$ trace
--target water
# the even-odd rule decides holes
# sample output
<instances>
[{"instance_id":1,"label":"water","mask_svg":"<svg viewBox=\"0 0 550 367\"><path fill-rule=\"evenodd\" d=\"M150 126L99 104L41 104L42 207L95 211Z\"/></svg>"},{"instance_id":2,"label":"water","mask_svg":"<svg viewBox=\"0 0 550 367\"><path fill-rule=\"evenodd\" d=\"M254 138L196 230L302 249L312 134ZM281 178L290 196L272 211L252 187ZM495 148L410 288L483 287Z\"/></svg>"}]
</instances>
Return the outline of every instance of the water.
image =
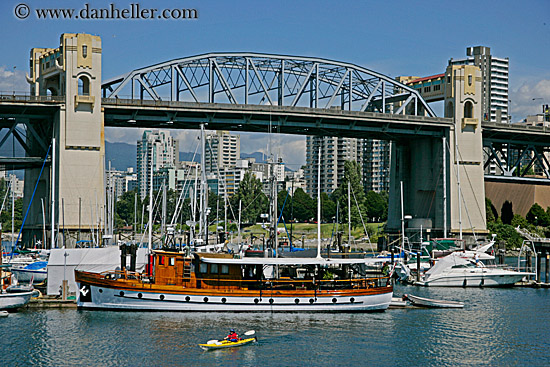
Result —
<instances>
[{"instance_id":1,"label":"water","mask_svg":"<svg viewBox=\"0 0 550 367\"><path fill-rule=\"evenodd\" d=\"M369 366L550 366L550 290L522 288L501 289L425 288L396 286L396 294L408 293L434 298L465 301L465 309L393 309L382 313L360 314L282 314L161 313L59 310L23 310L0 320L0 335L3 347L2 366L42 365L47 366L167 366L180 365L203 366L289 366L293 365L330 366L356 365ZM196 344L225 336L231 326L241 333L251 329L257 330L258 343L240 348L203 352Z\"/></svg>"}]
</instances>

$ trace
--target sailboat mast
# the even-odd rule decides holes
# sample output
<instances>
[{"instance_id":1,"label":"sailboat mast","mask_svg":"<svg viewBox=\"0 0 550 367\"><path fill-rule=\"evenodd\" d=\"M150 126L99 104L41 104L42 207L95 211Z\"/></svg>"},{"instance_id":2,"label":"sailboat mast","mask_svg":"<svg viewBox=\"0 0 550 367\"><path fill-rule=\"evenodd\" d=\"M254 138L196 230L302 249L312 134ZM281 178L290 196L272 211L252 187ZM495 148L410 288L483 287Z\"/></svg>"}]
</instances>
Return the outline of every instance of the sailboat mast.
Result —
<instances>
[{"instance_id":1,"label":"sailboat mast","mask_svg":"<svg viewBox=\"0 0 550 367\"><path fill-rule=\"evenodd\" d=\"M462 232L462 218L461 201L461 197L460 172L459 156L458 145L458 132L456 127L455 130L455 160L457 169L457 179L458 197L459 227L459 239L463 239Z\"/></svg>"},{"instance_id":2,"label":"sailboat mast","mask_svg":"<svg viewBox=\"0 0 550 367\"><path fill-rule=\"evenodd\" d=\"M200 231L200 235L204 235L203 239L204 243L207 243L208 230L208 226L206 218L206 209L207 205L206 199L207 195L206 190L206 163L205 159L206 153L206 148L205 133L204 124L201 124L201 180L200 203L200 226L199 224Z\"/></svg>"},{"instance_id":3,"label":"sailboat mast","mask_svg":"<svg viewBox=\"0 0 550 367\"><path fill-rule=\"evenodd\" d=\"M351 246L351 182L352 181L348 180L348 245Z\"/></svg>"},{"instance_id":4,"label":"sailboat mast","mask_svg":"<svg viewBox=\"0 0 550 367\"><path fill-rule=\"evenodd\" d=\"M318 158L318 181L317 214L317 258L321 258L321 147L319 147Z\"/></svg>"},{"instance_id":5,"label":"sailboat mast","mask_svg":"<svg viewBox=\"0 0 550 367\"><path fill-rule=\"evenodd\" d=\"M11 180L11 184L12 204L12 214L11 229L12 235L11 234L12 241L12 245L14 240L14 219L15 215L14 210L14 192L15 174L12 174ZM42 203L43 213L44 211L44 204L42 199ZM45 225L45 218L43 218L43 221ZM45 237L44 235L43 242L45 241ZM44 249L45 247L45 243L43 243ZM1 252L2 251L4 250L0 248Z\"/></svg>"},{"instance_id":6,"label":"sailboat mast","mask_svg":"<svg viewBox=\"0 0 550 367\"><path fill-rule=\"evenodd\" d=\"M153 209L154 211L153 204L153 155L154 151L153 150L153 146L151 146L150 161L150 178L149 201L149 213L148 236L148 241L149 245L148 246L149 252L151 252L153 247L152 246L152 237L153 215Z\"/></svg>"},{"instance_id":7,"label":"sailboat mast","mask_svg":"<svg viewBox=\"0 0 550 367\"><path fill-rule=\"evenodd\" d=\"M444 137L442 138L443 160L442 164L443 168L443 222L444 234L444 238L447 238L447 189L446 184L447 186L446 180L447 182L446 171L446 138Z\"/></svg>"},{"instance_id":8,"label":"sailboat mast","mask_svg":"<svg viewBox=\"0 0 550 367\"><path fill-rule=\"evenodd\" d=\"M55 165L56 151L55 140L55 136L52 139L52 156L51 171L52 175L51 180L51 194L52 198L51 201L52 205L51 214L51 244L50 248L53 249L55 246Z\"/></svg>"}]
</instances>

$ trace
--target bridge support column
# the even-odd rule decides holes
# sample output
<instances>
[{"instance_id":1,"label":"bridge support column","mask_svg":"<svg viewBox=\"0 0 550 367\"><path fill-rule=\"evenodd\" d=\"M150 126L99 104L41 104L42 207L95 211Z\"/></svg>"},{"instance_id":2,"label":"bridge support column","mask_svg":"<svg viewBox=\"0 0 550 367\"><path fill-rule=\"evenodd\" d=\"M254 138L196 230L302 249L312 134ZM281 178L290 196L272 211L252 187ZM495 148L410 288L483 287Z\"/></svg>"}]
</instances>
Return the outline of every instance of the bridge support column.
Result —
<instances>
[{"instance_id":1,"label":"bridge support column","mask_svg":"<svg viewBox=\"0 0 550 367\"><path fill-rule=\"evenodd\" d=\"M83 232L100 231L104 223L104 129L101 105L101 41L99 37L86 34L62 34L59 48L53 49L31 49L31 93L35 95L46 95L51 94L65 96L65 102L53 121L52 134L56 139L55 184L55 220L60 231L64 221L65 229L74 233L81 227ZM35 233L42 233L42 220L41 199L45 197L47 229L51 229L50 217L52 200L49 193L51 182L50 171L42 176L25 228L26 232L24 243L32 246ZM28 206L40 169L26 171L25 180L25 196L24 211ZM59 247L63 246L62 237L58 235L55 246ZM51 142L51 135L43 138L49 146ZM74 240L73 243L66 243L67 247L74 247ZM35 139L28 135L27 141Z\"/></svg>"}]
</instances>

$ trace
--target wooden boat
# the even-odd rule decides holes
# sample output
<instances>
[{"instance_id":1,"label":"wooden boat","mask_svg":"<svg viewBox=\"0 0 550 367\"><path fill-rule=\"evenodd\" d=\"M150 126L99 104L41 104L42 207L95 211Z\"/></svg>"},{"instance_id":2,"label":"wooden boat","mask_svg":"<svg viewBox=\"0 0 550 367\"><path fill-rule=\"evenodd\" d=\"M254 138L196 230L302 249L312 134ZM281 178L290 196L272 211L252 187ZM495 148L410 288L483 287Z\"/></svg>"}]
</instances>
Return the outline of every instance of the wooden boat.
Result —
<instances>
[{"instance_id":1,"label":"wooden boat","mask_svg":"<svg viewBox=\"0 0 550 367\"><path fill-rule=\"evenodd\" d=\"M251 338L241 339L235 342L232 342L228 340L224 340L220 341L216 340L212 340L205 344L199 344L200 347L205 350L211 350L227 348L239 347L250 344L257 341L256 336Z\"/></svg>"},{"instance_id":2,"label":"wooden boat","mask_svg":"<svg viewBox=\"0 0 550 367\"><path fill-rule=\"evenodd\" d=\"M75 279L79 289L77 307L87 309L150 310L167 311L272 312L333 312L382 311L388 308L394 291L387 277L367 277L363 270L368 259L338 258L270 258L250 257L236 258L229 254L196 253L187 257L182 252L152 251L144 272L126 271L110 271L99 273L75 270Z\"/></svg>"},{"instance_id":3,"label":"wooden boat","mask_svg":"<svg viewBox=\"0 0 550 367\"><path fill-rule=\"evenodd\" d=\"M406 293L405 297L410 301L412 305L420 307L441 308L463 308L465 303L453 301L439 300L425 298L407 294Z\"/></svg>"}]
</instances>

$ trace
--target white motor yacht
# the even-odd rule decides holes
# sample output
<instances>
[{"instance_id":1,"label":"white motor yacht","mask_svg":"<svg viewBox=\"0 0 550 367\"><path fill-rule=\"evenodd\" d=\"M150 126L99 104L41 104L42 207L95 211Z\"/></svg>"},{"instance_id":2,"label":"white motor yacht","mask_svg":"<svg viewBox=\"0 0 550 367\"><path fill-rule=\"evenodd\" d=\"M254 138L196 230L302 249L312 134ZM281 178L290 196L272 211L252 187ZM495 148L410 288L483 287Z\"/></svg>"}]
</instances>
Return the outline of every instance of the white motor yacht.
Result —
<instances>
[{"instance_id":1,"label":"white motor yacht","mask_svg":"<svg viewBox=\"0 0 550 367\"><path fill-rule=\"evenodd\" d=\"M445 286L468 287L483 287L510 286L521 281L527 276L534 276L534 273L517 271L499 267L488 267L478 258L472 258L471 254L460 252L455 252L438 260L432 268L426 272L421 281L414 282L415 284L425 286Z\"/></svg>"}]
</instances>

